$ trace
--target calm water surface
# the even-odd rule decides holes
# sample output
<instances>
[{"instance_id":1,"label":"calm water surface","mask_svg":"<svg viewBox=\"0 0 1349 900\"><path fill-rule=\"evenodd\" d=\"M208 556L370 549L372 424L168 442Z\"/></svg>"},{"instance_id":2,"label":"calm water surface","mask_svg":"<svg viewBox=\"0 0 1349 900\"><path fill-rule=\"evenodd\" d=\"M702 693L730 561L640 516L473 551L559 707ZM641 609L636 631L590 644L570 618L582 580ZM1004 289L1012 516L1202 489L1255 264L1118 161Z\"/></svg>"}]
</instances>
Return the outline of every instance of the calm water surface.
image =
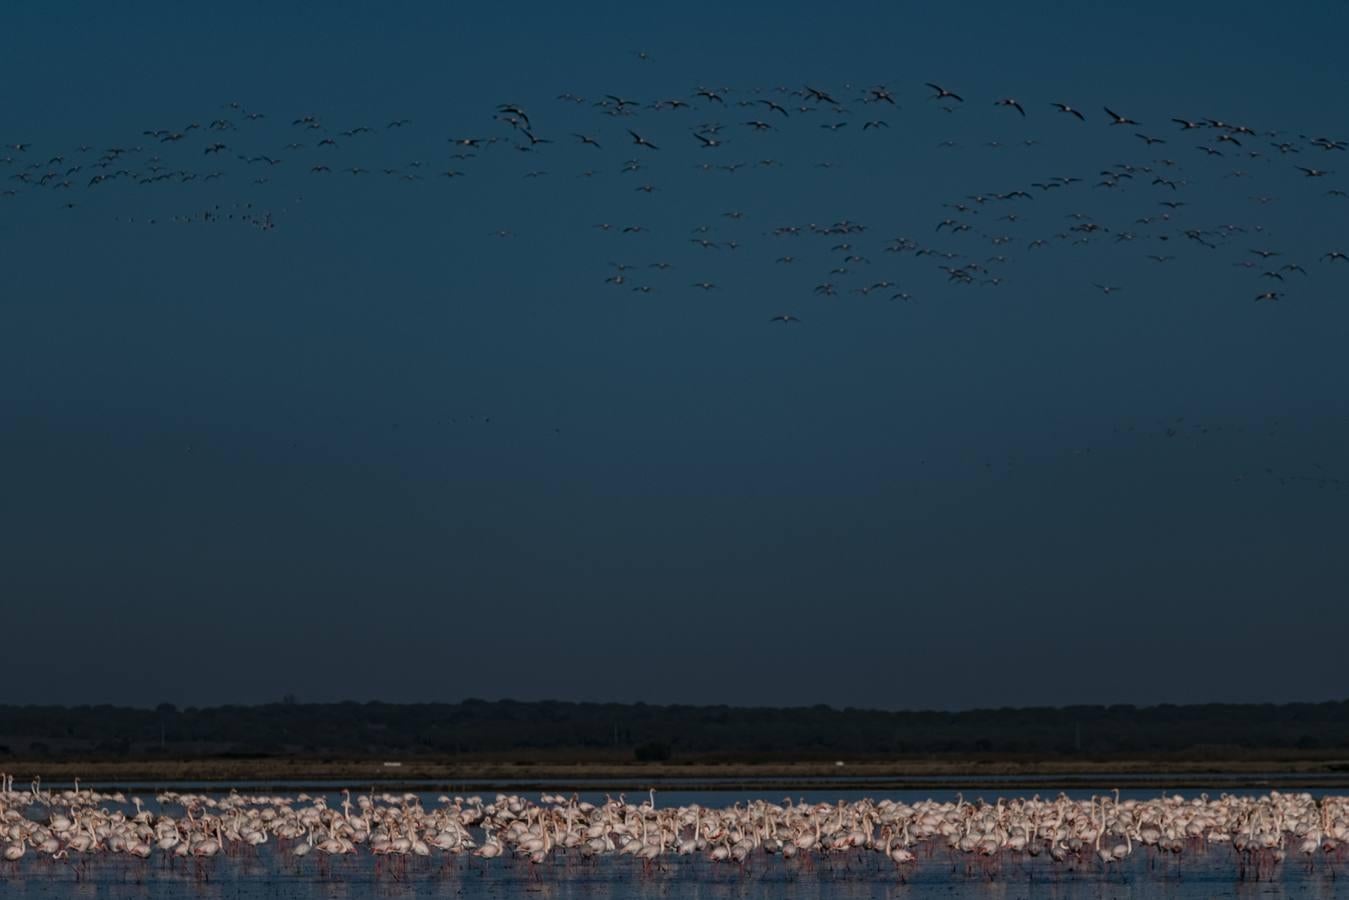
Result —
<instances>
[{"instance_id":1,"label":"calm water surface","mask_svg":"<svg viewBox=\"0 0 1349 900\"><path fill-rule=\"evenodd\" d=\"M1163 868L1141 853L1107 875L1092 867L1055 873L1043 858L1023 863L1006 860L994 872L953 864L943 851L921 858L905 881L878 853L856 853L810 864L757 855L746 868L689 858L671 858L648 869L632 859L558 860L535 867L525 862L436 857L410 860L404 867L364 856L338 860L290 859L263 847L263 852L197 863L162 859L96 858L79 868L46 860L29 860L17 868L5 866L0 895L41 900L53 898L296 898L436 897L657 898L664 900L717 900L721 898L868 898L1014 900L1033 897L1086 900L1168 897L1202 899L1225 897L1328 900L1349 896L1349 879L1336 879L1323 863L1309 872L1302 863L1285 864L1274 881L1239 881L1231 849L1217 849L1207 856Z\"/></svg>"}]
</instances>

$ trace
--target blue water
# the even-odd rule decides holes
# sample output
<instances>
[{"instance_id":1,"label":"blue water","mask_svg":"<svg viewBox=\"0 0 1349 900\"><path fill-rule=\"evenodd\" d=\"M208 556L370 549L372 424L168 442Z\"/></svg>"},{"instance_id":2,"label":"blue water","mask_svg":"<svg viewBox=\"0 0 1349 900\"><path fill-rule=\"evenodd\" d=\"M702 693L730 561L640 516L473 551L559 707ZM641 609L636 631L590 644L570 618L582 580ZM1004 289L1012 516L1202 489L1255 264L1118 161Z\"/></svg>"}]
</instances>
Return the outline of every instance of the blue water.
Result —
<instances>
[{"instance_id":1,"label":"blue water","mask_svg":"<svg viewBox=\"0 0 1349 900\"><path fill-rule=\"evenodd\" d=\"M456 897L659 898L663 900L713 900L717 898L976 898L998 900L1044 897L1060 900L1128 900L1132 898L1171 897L1201 900L1218 897L1329 898L1349 896L1349 879L1336 880L1326 864L1285 863L1273 881L1240 881L1231 848L1220 848L1176 865L1155 863L1142 852L1108 874L1090 864L1077 871L1054 871L1046 859L1003 862L993 869L951 861L944 850L923 857L904 878L879 854L858 852L806 862L756 855L744 869L732 864L715 864L700 858L669 858L649 868L630 858L585 861L561 858L534 867L527 862L437 856L399 861L362 856L335 859L282 857L267 845L257 854L247 851L203 863L163 858L94 857L76 866L44 859L26 859L16 867L5 866L0 891L6 897L59 898L281 898Z\"/></svg>"}]
</instances>

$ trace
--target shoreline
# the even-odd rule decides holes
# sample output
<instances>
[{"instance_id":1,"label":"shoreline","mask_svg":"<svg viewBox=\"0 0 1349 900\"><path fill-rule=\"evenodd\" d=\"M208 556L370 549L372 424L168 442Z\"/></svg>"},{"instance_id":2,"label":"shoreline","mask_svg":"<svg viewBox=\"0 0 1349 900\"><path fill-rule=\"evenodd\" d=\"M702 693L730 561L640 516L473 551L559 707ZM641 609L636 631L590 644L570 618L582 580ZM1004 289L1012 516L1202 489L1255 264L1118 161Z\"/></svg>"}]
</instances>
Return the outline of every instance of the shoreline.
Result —
<instances>
[{"instance_id":1,"label":"shoreline","mask_svg":"<svg viewBox=\"0 0 1349 900\"><path fill-rule=\"evenodd\" d=\"M237 783L323 789L338 781L352 786L377 785L389 789L401 788L486 790L496 786L521 791L567 787L592 792L630 791L654 787L684 791L731 790L796 791L837 789L879 791L922 790L968 790L1001 791L1113 786L1131 789L1161 789L1263 787L1298 789L1349 788L1349 760L1139 760L1093 761L925 760L850 762L840 765L818 762L712 763L541 763L485 761L453 763L429 760L214 759L188 760L2 760L0 769L13 775L20 786L37 774L46 785L68 783L78 776L83 783L140 789L166 783L198 783L226 789Z\"/></svg>"}]
</instances>

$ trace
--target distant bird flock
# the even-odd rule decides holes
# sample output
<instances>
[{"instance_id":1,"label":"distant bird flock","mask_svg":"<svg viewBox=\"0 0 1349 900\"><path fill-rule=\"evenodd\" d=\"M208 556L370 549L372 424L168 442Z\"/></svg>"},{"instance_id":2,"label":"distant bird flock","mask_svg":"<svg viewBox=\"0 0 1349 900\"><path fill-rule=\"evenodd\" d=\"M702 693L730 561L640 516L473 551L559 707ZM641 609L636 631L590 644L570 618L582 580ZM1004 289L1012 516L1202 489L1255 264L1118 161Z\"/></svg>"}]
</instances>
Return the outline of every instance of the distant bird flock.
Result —
<instances>
[{"instance_id":1,"label":"distant bird flock","mask_svg":"<svg viewBox=\"0 0 1349 900\"><path fill-rule=\"evenodd\" d=\"M545 877L609 858L630 857L630 866L693 875L709 863L761 871L773 866L870 865L901 879L927 867L978 878L1014 877L1033 865L1051 872L1118 876L1127 870L1152 872L1159 877L1178 876L1188 866L1231 864L1239 878L1274 879L1282 866L1321 867L1333 875L1349 844L1349 798L1272 792L1264 796L1120 798L1119 791L1082 800L1065 797L938 801L739 802L729 807L662 804L654 789L634 803L622 795L590 803L572 795L544 794L536 801L513 795L439 797L430 808L414 793L254 795L234 791L206 794L165 791L154 798L153 810L140 797L75 788L58 792L43 788L39 779L18 790L7 776L0 797L0 852L14 875L20 866L87 866L95 860L114 858L181 860L203 879L217 866L234 866L263 853L325 875L338 859L372 857L394 867L429 856L527 867L533 877Z\"/></svg>"},{"instance_id":2,"label":"distant bird flock","mask_svg":"<svg viewBox=\"0 0 1349 900\"><path fill-rule=\"evenodd\" d=\"M312 112L284 115L229 101L197 120L142 127L73 146L47 146L38 135L0 135L0 222L89 208L130 228L242 224L268 234L295 222L309 199L350 191L434 198L481 226L478 238L518 243L504 258L527 261L530 247L556 238L537 231L536 209L549 205L558 179L568 178L587 202L563 206L563 221L582 255L561 295L623 302L647 297L700 300L780 332L809 333L821 309L847 302L912 304L1007 288L1059 295L1086 304L1132 304L1173 282L1157 274L1188 271L1196 289L1260 309L1287 300L1338 302L1349 282L1349 211L1338 176L1349 140L1308 130L1278 130L1207 116L1135 111L1119 103L987 94L981 101L965 86L916 79L909 85L696 86L675 97L564 93L537 104L483 101L480 114L452 121L394 115L370 124L333 121ZM767 197L808 196L846 210L850 195L828 189L839 169L880 150L889 168L873 181L886 194L936 174L916 170L895 149L931 141L931 154L956 153L947 178L970 188L929 211L900 197L885 206L910 221L906 233L855 219L776 221L767 210L705 205L748 179L760 179ZM1346 491L1349 482L1335 459L1291 463L1271 453L1281 433L1277 422L1195 422L1173 415L1115 428L1187 446L1242 431L1268 439L1233 465L1233 480ZM980 184L992 172L1035 166L1043 148L1030 129L1069 148L1075 170L1036 169L998 185ZM938 123L971 120L1009 139L959 143L928 133ZM1294 240L1280 241L1264 215L1279 199L1311 225ZM999 457L980 451L978 462L989 472L1005 472L1021 464L1014 451ZM1099 150L1103 143L1117 152L1108 163L1091 165L1072 139ZM465 182L488 185L470 210L459 203ZM1092 247L1091 267L1067 268L1067 255ZM455 244L450 255L473 256L470 244ZM710 177L711 192L690 190Z\"/></svg>"},{"instance_id":3,"label":"distant bird flock","mask_svg":"<svg viewBox=\"0 0 1349 900\"><path fill-rule=\"evenodd\" d=\"M488 177L553 178L621 174L618 190L659 196L663 185L651 173L656 159L713 173L771 173L786 165L778 152L801 143L802 128L838 133L838 150L903 130L901 101L969 115L1013 116L1018 139L985 143L988 150L1038 145L1023 123L1062 119L1081 129L1103 128L1118 144L1119 156L1141 158L1034 177L949 198L943 211L913 233L876 238L866 223L845 219L829 222L765 222L739 210L709 210L710 223L674 235L655 205L646 221L576 222L609 233L609 271L594 283L641 294L718 287L695 271L681 278L664 252L682 244L723 255L737 251L744 264L792 265L801 254L780 251L795 238L812 235L829 248L829 262L803 275L799 288L767 322L787 326L810 320L798 305L804 298L850 295L908 302L925 296L912 286L914 265L934 266L948 286L997 288L1015 280L1010 264L1021 254L1094 243L1120 244L1120 263L1094 286L1106 298L1127 291L1130 266L1166 264L1184 255L1250 272L1249 302L1292 299L1316 283L1345 286L1349 246L1268 246L1258 216L1241 222L1207 220L1189 188L1201 181L1229 196L1243 184L1274 179L1301 204L1341 203L1347 196L1334 179L1349 140L1314 133L1273 130L1218 118L1134 113L1096 102L1079 106L1054 97L977 99L964 88L918 81L911 88L806 85L739 88L699 85L685 95L654 98L609 93L588 98L564 92L543 112L513 101L484 106L481 118L455 126L397 117L373 124L333 123L311 112L282 117L232 102L198 121L163 125L72 147L46 146L39 135L11 139L0 149L5 185L0 201L47 194L74 210L91 194L222 181L236 200L171 217L128 213L119 220L139 224L241 222L269 231L280 224L266 185L290 172L285 190L333 179L379 178L409 184ZM388 164L404 134L440 130L441 158ZM1132 214L1105 222L1082 210L1103 192L1129 194ZM1248 195L1255 212L1277 198L1259 190ZM501 227L488 236L513 238L515 230ZM1045 209L1051 197L1075 207ZM763 252L762 237L778 245ZM1329 229L1327 242L1344 237ZM1092 283L1077 286L1088 297Z\"/></svg>"}]
</instances>

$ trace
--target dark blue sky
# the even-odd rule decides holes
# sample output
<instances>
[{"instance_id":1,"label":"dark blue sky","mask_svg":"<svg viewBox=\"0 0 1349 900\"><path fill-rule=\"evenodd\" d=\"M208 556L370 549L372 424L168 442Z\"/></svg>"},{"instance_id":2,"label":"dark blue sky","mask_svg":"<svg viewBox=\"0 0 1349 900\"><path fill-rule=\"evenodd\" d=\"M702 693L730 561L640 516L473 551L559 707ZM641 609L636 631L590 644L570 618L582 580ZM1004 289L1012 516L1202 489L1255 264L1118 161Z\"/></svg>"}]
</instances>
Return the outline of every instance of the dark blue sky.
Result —
<instances>
[{"instance_id":1,"label":"dark blue sky","mask_svg":"<svg viewBox=\"0 0 1349 900\"><path fill-rule=\"evenodd\" d=\"M1313 143L1349 138L1340 4L1117 3L773 5L771 12L717 4L409 5L392 14L365 4L6 4L0 18L0 254L0 577L8 702L249 703L293 693L306 700L495 697L932 707L1092 702L1325 699L1344 696L1341 638L1349 622L1349 401L1345 400L1349 264L1320 258L1349 242L1349 153ZM606 94L692 106L612 116L593 104ZM493 117L501 102L525 107L540 145ZM838 97L846 114L791 94L808 83ZM459 137L501 138L471 158L451 159ZM692 131L716 121L726 145L702 150ZM939 266L974 262L974 284L953 283ZM1250 126L1181 131L1172 116ZM887 84L899 107L861 101L874 84ZM961 93L964 104L929 100L928 80ZM810 234L844 220L868 227L855 234ZM1050 192L1030 187L1058 175L1084 180ZM700 86L726 89L724 105L694 96ZM1103 105L1142 123L1112 128ZM968 199L1021 189L1033 200ZM1051 101L1072 103L1088 121L1055 112ZM630 127L662 148L633 147ZM1102 170L1133 174L1101 188ZM992 105L1011 95L1029 115Z\"/></svg>"}]
</instances>

